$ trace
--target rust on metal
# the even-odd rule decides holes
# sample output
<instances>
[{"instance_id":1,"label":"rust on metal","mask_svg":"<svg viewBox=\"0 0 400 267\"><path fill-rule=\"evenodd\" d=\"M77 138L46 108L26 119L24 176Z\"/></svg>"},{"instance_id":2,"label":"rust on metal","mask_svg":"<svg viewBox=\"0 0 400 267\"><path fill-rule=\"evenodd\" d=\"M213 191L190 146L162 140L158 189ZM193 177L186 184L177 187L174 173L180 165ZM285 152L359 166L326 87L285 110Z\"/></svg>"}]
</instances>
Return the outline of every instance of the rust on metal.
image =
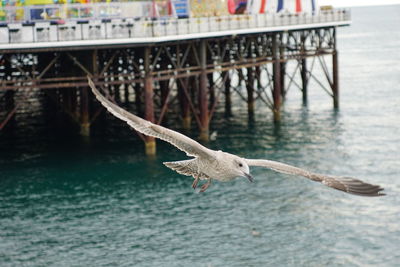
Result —
<instances>
[{"instance_id":1,"label":"rust on metal","mask_svg":"<svg viewBox=\"0 0 400 267\"><path fill-rule=\"evenodd\" d=\"M168 120L170 112L179 110L184 128L189 129L193 120L200 132L201 139L208 140L209 122L223 100L226 116L232 116L232 97L239 97L247 107L249 114L256 112L255 105L265 105L273 112L275 121L279 121L282 102L292 86L297 87L302 91L304 103L307 98L308 87L316 85L324 90L332 97L335 109L339 106L338 52L336 48L336 30L334 26L321 28L297 30L281 32L264 32L218 37L154 43L111 45L65 49L54 48L0 51L0 93L13 92L20 97L15 97L15 105L0 111L0 130L19 112L20 102L25 102L29 92L33 90L43 90L44 94L56 91L54 102L60 105L62 111L72 117L81 127L81 133L87 136L90 132L90 125L102 114L102 110L95 102L91 105L93 97L87 90L87 75L93 77L93 82L117 103L122 104L147 120L160 124ZM138 135L145 141L147 154L155 154L155 139ZM314 71L318 68L322 71L320 76ZM179 109L174 108L175 100L179 105ZM332 64L326 58L332 57ZM0 104L4 101L0 95Z\"/></svg>"},{"instance_id":2,"label":"rust on metal","mask_svg":"<svg viewBox=\"0 0 400 267\"><path fill-rule=\"evenodd\" d=\"M280 116L281 96L281 81L282 81L280 77L281 73L280 62L281 61L277 60L273 63L273 108L274 120L276 121L280 121ZM273 57L274 59L278 59L279 55L278 42L277 34L274 34L272 38L272 51Z\"/></svg>"},{"instance_id":3,"label":"rust on metal","mask_svg":"<svg viewBox=\"0 0 400 267\"><path fill-rule=\"evenodd\" d=\"M198 97L200 117L200 140L204 141L208 141L209 137L209 114L208 107L207 84L207 71L206 73L207 56L206 41L202 40L200 43L199 53L200 55L200 64L201 70L199 78L199 88Z\"/></svg>"},{"instance_id":4,"label":"rust on metal","mask_svg":"<svg viewBox=\"0 0 400 267\"><path fill-rule=\"evenodd\" d=\"M154 114L153 89L153 80L152 76L150 72L150 58L151 54L150 47L146 47L144 50L144 100L145 104L144 117L147 121L154 122L155 120ZM154 137L146 136L145 139L145 149L146 155L150 156L155 155L156 151L156 145Z\"/></svg>"}]
</instances>

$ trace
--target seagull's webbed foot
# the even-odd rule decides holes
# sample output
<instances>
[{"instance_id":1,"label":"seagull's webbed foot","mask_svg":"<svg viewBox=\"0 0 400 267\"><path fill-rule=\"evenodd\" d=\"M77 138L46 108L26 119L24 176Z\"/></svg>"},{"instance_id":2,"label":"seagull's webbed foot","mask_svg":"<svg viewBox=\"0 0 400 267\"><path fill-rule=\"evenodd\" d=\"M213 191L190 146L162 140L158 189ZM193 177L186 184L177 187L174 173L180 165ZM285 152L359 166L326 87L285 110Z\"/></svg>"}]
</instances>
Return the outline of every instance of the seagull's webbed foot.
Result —
<instances>
[{"instance_id":1,"label":"seagull's webbed foot","mask_svg":"<svg viewBox=\"0 0 400 267\"><path fill-rule=\"evenodd\" d=\"M200 190L200 192L205 192L207 189L211 184L211 178L208 178L208 181L204 184L202 186Z\"/></svg>"},{"instance_id":2,"label":"seagull's webbed foot","mask_svg":"<svg viewBox=\"0 0 400 267\"><path fill-rule=\"evenodd\" d=\"M198 178L200 177L195 177L195 179L192 184L192 188L195 189L196 189L197 186L200 179Z\"/></svg>"}]
</instances>

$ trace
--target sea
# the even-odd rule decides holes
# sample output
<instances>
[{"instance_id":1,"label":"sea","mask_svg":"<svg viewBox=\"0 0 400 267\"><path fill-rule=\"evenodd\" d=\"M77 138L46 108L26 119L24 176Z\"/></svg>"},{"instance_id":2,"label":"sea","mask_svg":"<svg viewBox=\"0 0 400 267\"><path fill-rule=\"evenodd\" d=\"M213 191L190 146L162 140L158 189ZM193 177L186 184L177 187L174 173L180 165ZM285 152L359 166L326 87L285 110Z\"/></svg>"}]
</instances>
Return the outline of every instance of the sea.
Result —
<instances>
[{"instance_id":1,"label":"sea","mask_svg":"<svg viewBox=\"0 0 400 267\"><path fill-rule=\"evenodd\" d=\"M249 119L245 103L235 96L232 118L226 118L221 104L209 127L215 138L205 145L213 149L219 149L249 158L262 158L280 161L321 173L356 177L385 188L386 196L369 198L346 194L300 177L277 173L263 168L252 168L255 184L241 178L228 183L215 182L204 194L191 189L192 178L180 175L165 167L161 162L186 159L186 155L165 142L157 142L157 157L144 157L142 142L128 126L109 115L94 126L90 138L82 138L75 129L49 123L36 113L17 114L13 125L0 132L0 266L138 266L142 267L175 266L223 267L228 266L400 266L400 5L352 8L352 25L337 29L339 58L340 108L335 111L331 98L314 80L310 81L308 102L304 105L300 90L294 87L289 90L282 110L281 123L274 123L271 111L261 102L257 102L255 116ZM179 120L169 120L168 127L182 131ZM194 127L184 133L194 138L199 135ZM327 66L331 65L331 57L326 57ZM322 72L317 77L323 80Z\"/></svg>"}]
</instances>

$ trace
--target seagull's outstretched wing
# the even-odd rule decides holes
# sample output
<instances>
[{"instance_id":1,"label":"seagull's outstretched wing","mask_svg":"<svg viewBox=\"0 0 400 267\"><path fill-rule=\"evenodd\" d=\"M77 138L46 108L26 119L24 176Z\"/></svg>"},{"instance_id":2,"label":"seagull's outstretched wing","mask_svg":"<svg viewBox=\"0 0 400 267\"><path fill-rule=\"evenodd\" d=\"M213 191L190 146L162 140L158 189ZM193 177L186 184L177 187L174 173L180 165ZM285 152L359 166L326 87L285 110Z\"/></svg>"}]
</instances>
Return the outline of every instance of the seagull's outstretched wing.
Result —
<instances>
[{"instance_id":1,"label":"seagull's outstretched wing","mask_svg":"<svg viewBox=\"0 0 400 267\"><path fill-rule=\"evenodd\" d=\"M184 135L177 132L158 125L154 124L135 115L121 108L115 104L110 101L97 90L92 80L88 76L88 82L93 92L96 97L107 110L115 116L120 119L127 122L130 126L139 132L143 134L161 139L173 145L179 149L185 152L189 156L202 156L213 157L214 155L213 151L203 146L197 142L190 138Z\"/></svg>"},{"instance_id":2,"label":"seagull's outstretched wing","mask_svg":"<svg viewBox=\"0 0 400 267\"><path fill-rule=\"evenodd\" d=\"M386 194L379 192L384 189L378 185L369 184L357 179L349 177L341 177L331 176L313 173L300 168L274 161L267 160L251 159L246 159L248 166L256 166L265 167L273 170L279 172L287 174L303 176L307 178L338 190L357 195L366 196L382 196Z\"/></svg>"}]
</instances>

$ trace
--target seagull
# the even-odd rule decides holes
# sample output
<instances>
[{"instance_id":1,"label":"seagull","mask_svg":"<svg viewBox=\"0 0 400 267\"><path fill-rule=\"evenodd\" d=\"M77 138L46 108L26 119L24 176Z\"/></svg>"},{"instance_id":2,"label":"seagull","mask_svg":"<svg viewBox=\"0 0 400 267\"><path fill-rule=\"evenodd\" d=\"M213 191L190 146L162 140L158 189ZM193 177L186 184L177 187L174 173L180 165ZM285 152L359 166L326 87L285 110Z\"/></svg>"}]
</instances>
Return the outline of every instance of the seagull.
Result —
<instances>
[{"instance_id":1,"label":"seagull","mask_svg":"<svg viewBox=\"0 0 400 267\"><path fill-rule=\"evenodd\" d=\"M192 159L169 162L163 162L164 165L180 174L193 177L192 188L196 189L200 180L207 180L200 188L200 192L204 192L211 184L211 180L217 180L223 182L227 182L239 177L247 178L250 182L254 182L254 178L250 173L250 167L253 166L265 167L281 173L304 177L327 186L350 194L373 197L386 195L381 192L384 189L378 185L370 184L354 178L348 177L333 176L315 173L303 169L279 162L265 159L251 159L243 158L233 154L221 151L212 150L202 145L196 141L180 133L143 119L123 109L109 100L97 90L92 80L88 76L88 84L99 102L112 114L116 117L124 121L135 130L145 135L158 138L171 144L180 150L186 153Z\"/></svg>"}]
</instances>

